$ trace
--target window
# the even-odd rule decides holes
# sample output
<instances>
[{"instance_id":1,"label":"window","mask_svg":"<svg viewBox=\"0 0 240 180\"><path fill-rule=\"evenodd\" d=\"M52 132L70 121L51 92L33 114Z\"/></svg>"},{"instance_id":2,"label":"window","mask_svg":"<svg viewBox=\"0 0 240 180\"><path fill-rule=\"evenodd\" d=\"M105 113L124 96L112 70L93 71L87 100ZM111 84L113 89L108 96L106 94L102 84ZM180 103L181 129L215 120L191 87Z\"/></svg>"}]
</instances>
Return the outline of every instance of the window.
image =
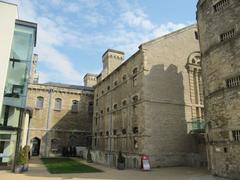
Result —
<instances>
[{"instance_id":1,"label":"window","mask_svg":"<svg viewBox=\"0 0 240 180\"><path fill-rule=\"evenodd\" d=\"M103 136L103 134L104 133L100 132L100 136Z\"/></svg>"},{"instance_id":2,"label":"window","mask_svg":"<svg viewBox=\"0 0 240 180\"><path fill-rule=\"evenodd\" d=\"M56 98L55 101L55 110L60 111L62 107L62 100L60 98Z\"/></svg>"},{"instance_id":3,"label":"window","mask_svg":"<svg viewBox=\"0 0 240 180\"><path fill-rule=\"evenodd\" d=\"M104 94L104 90L102 90L102 94Z\"/></svg>"},{"instance_id":4,"label":"window","mask_svg":"<svg viewBox=\"0 0 240 180\"><path fill-rule=\"evenodd\" d=\"M114 104L113 108L116 110L117 108L117 104Z\"/></svg>"},{"instance_id":5,"label":"window","mask_svg":"<svg viewBox=\"0 0 240 180\"><path fill-rule=\"evenodd\" d=\"M220 40L223 41L233 38L235 34L235 30L233 29L229 31L220 35Z\"/></svg>"},{"instance_id":6,"label":"window","mask_svg":"<svg viewBox=\"0 0 240 180\"><path fill-rule=\"evenodd\" d=\"M109 87L108 85L107 90L110 90L110 86Z\"/></svg>"},{"instance_id":7,"label":"window","mask_svg":"<svg viewBox=\"0 0 240 180\"><path fill-rule=\"evenodd\" d=\"M137 149L138 147L138 141L136 137L134 137L134 148Z\"/></svg>"},{"instance_id":8,"label":"window","mask_svg":"<svg viewBox=\"0 0 240 180\"><path fill-rule=\"evenodd\" d=\"M199 36L197 31L194 32L195 36L195 39L198 40L199 40Z\"/></svg>"},{"instance_id":9,"label":"window","mask_svg":"<svg viewBox=\"0 0 240 180\"><path fill-rule=\"evenodd\" d=\"M118 82L116 81L115 80L114 85L117 86Z\"/></svg>"},{"instance_id":10,"label":"window","mask_svg":"<svg viewBox=\"0 0 240 180\"><path fill-rule=\"evenodd\" d=\"M122 105L125 106L126 106L127 102L126 100L123 100Z\"/></svg>"},{"instance_id":11,"label":"window","mask_svg":"<svg viewBox=\"0 0 240 180\"><path fill-rule=\"evenodd\" d=\"M126 129L122 129L122 134L125 135L126 133Z\"/></svg>"},{"instance_id":12,"label":"window","mask_svg":"<svg viewBox=\"0 0 240 180\"><path fill-rule=\"evenodd\" d=\"M133 78L133 86L134 88L137 84L137 75L134 75Z\"/></svg>"},{"instance_id":13,"label":"window","mask_svg":"<svg viewBox=\"0 0 240 180\"><path fill-rule=\"evenodd\" d=\"M103 110L99 111L102 113L100 114L103 114Z\"/></svg>"},{"instance_id":14,"label":"window","mask_svg":"<svg viewBox=\"0 0 240 180\"><path fill-rule=\"evenodd\" d=\"M133 133L136 134L138 133L138 127L134 127L133 129Z\"/></svg>"},{"instance_id":15,"label":"window","mask_svg":"<svg viewBox=\"0 0 240 180\"><path fill-rule=\"evenodd\" d=\"M138 69L138 68L134 68L133 71L134 76L136 73L137 75Z\"/></svg>"},{"instance_id":16,"label":"window","mask_svg":"<svg viewBox=\"0 0 240 180\"><path fill-rule=\"evenodd\" d=\"M77 100L73 100L72 103L72 112L78 112L78 106L79 102Z\"/></svg>"},{"instance_id":17,"label":"window","mask_svg":"<svg viewBox=\"0 0 240 180\"><path fill-rule=\"evenodd\" d=\"M92 114L93 112L93 102L89 102L88 105L88 110L89 114Z\"/></svg>"},{"instance_id":18,"label":"window","mask_svg":"<svg viewBox=\"0 0 240 180\"><path fill-rule=\"evenodd\" d=\"M117 135L117 130L115 128L113 131L113 135Z\"/></svg>"},{"instance_id":19,"label":"window","mask_svg":"<svg viewBox=\"0 0 240 180\"><path fill-rule=\"evenodd\" d=\"M134 95L132 99L135 104L139 99L139 98L136 94L135 97Z\"/></svg>"},{"instance_id":20,"label":"window","mask_svg":"<svg viewBox=\"0 0 240 180\"><path fill-rule=\"evenodd\" d=\"M106 136L109 136L109 131L106 131Z\"/></svg>"},{"instance_id":21,"label":"window","mask_svg":"<svg viewBox=\"0 0 240 180\"><path fill-rule=\"evenodd\" d=\"M240 142L240 130L233 130L232 132L233 140L239 142Z\"/></svg>"},{"instance_id":22,"label":"window","mask_svg":"<svg viewBox=\"0 0 240 180\"><path fill-rule=\"evenodd\" d=\"M240 76L236 76L238 77L234 77L230 79L227 79L226 81L226 86L229 88L235 87L240 85Z\"/></svg>"},{"instance_id":23,"label":"window","mask_svg":"<svg viewBox=\"0 0 240 180\"><path fill-rule=\"evenodd\" d=\"M230 0L222 0L218 2L213 6L215 12L221 11L222 10L226 7L230 5Z\"/></svg>"},{"instance_id":24,"label":"window","mask_svg":"<svg viewBox=\"0 0 240 180\"><path fill-rule=\"evenodd\" d=\"M127 80L127 75L123 75L122 79L123 81Z\"/></svg>"},{"instance_id":25,"label":"window","mask_svg":"<svg viewBox=\"0 0 240 180\"><path fill-rule=\"evenodd\" d=\"M110 110L109 106L107 109L107 112L111 111Z\"/></svg>"},{"instance_id":26,"label":"window","mask_svg":"<svg viewBox=\"0 0 240 180\"><path fill-rule=\"evenodd\" d=\"M37 96L36 107L36 108L41 109L43 108L44 100L44 98L40 96L38 98Z\"/></svg>"}]
</instances>

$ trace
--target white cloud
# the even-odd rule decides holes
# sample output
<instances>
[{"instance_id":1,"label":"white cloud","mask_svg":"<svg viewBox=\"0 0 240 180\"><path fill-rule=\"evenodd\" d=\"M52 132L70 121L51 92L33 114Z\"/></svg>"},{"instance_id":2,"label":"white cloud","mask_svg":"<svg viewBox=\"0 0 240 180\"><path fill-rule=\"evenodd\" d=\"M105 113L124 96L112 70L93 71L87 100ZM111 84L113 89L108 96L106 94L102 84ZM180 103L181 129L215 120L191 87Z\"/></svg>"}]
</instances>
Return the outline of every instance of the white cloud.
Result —
<instances>
[{"instance_id":1,"label":"white cloud","mask_svg":"<svg viewBox=\"0 0 240 180\"><path fill-rule=\"evenodd\" d=\"M154 28L154 25L153 24L141 10L136 10L138 11L128 11L123 13L121 19L122 17L122 21L127 23L129 26L133 27L137 27L142 28L148 30L150 30Z\"/></svg>"},{"instance_id":2,"label":"white cloud","mask_svg":"<svg viewBox=\"0 0 240 180\"><path fill-rule=\"evenodd\" d=\"M20 3L20 18L27 20L33 21L38 23L38 39L36 51L39 55L40 63L43 63L49 70L49 72L44 72L46 73L43 79L49 78L50 82L53 78L48 74L54 74L58 77L56 80L68 83L74 83L78 84L82 83L82 75L76 70L68 57L60 51L57 47L62 46L68 43L69 44L74 40L78 38L67 29L63 26L58 25L54 20L48 18L47 16L39 15L36 13L36 9L32 1L28 0L25 0ZM64 18L60 19L63 21Z\"/></svg>"},{"instance_id":3,"label":"white cloud","mask_svg":"<svg viewBox=\"0 0 240 180\"><path fill-rule=\"evenodd\" d=\"M177 30L182 28L186 26L186 24L182 24L182 23L177 24L170 22L166 23L168 24L163 24L158 27L155 29L154 29L153 33L155 37L163 36L164 35Z\"/></svg>"},{"instance_id":4,"label":"white cloud","mask_svg":"<svg viewBox=\"0 0 240 180\"><path fill-rule=\"evenodd\" d=\"M90 50L94 49L113 48L124 51L127 58L136 51L141 43L166 34L186 26L186 24L169 22L164 24L159 25L153 22L141 8L131 1L122 0L118 0L118 6L115 6L112 2L100 0L75 0L70 2L62 0L51 0L51 3L59 7L59 12L54 14L50 9L47 13L40 14L37 8L37 1L23 0L20 4L20 18L39 23L38 24L38 43L36 50L39 55L40 62L42 66L47 67L47 69L41 70L40 75L41 82L48 81L55 81L78 84L82 83L82 78L85 72L92 72L92 70L84 70L80 73L74 65L72 59L65 53L58 50L64 47ZM108 27L108 30L91 31L91 26L92 27L97 27L102 25ZM71 12L76 17L66 15L65 12ZM109 13L105 13L105 11L109 12L114 17L108 17ZM84 26L90 29L89 31L85 29L85 31L82 30ZM83 22L79 23L78 22L80 16ZM99 63L101 63L101 55L99 55ZM85 10L88 9L84 14L81 10ZM42 4L43 6L47 7L47 4ZM103 11L99 10L103 7Z\"/></svg>"}]
</instances>

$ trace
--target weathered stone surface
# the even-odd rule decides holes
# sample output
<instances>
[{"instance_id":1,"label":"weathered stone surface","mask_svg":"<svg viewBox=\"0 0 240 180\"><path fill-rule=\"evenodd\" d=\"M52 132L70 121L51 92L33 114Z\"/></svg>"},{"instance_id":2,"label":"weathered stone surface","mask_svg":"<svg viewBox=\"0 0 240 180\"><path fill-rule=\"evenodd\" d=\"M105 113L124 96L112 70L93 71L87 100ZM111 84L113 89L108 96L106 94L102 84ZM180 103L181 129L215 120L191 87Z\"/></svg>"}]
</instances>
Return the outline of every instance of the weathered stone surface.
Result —
<instances>
[{"instance_id":1,"label":"weathered stone surface","mask_svg":"<svg viewBox=\"0 0 240 180\"><path fill-rule=\"evenodd\" d=\"M29 140L33 140L35 137L41 140L40 153L41 156L52 156L61 155L63 147L72 146L89 146L91 141L92 118L93 108L93 89L84 87L78 88L77 86L69 87L58 85L58 86L47 84L30 84L28 90L27 106L33 107L33 116L30 123L29 136ZM37 108L36 105L37 97L42 96L44 99L44 103L42 108ZM61 110L56 109L55 104L56 97L62 100ZM72 110L73 101L76 100L78 105L77 112Z\"/></svg>"},{"instance_id":2,"label":"weathered stone surface","mask_svg":"<svg viewBox=\"0 0 240 180\"><path fill-rule=\"evenodd\" d=\"M216 174L222 176L240 179L240 163L239 159L240 155L240 139L234 135L234 131L240 132L240 125L239 121L240 113L240 85L237 78L240 74L240 63L239 59L240 55L240 33L239 29L240 25L240 0L228 0L224 1L218 0L200 0L197 7L198 9L197 14L198 26L200 38L200 47L202 55L202 72L204 86L205 102L207 128L207 132L206 136L208 145L207 147L209 166L213 174Z\"/></svg>"},{"instance_id":3,"label":"weathered stone surface","mask_svg":"<svg viewBox=\"0 0 240 180\"><path fill-rule=\"evenodd\" d=\"M113 58L108 60L108 65L114 66L109 68L105 66L103 71L98 77L97 85L95 86L94 99L93 140L93 160L101 163L116 164L118 152L121 151L126 158L127 163L127 167L131 167L136 168L140 166L140 154L146 154L150 156L150 162L153 167L162 166L171 166L193 164L195 160L199 162L204 160L204 156L198 154L204 154L204 150L200 153L193 136L189 134L193 118L199 118L203 116L202 112L203 106L201 88L201 80L199 44L195 36L196 26L194 25L170 34L143 44L139 48L137 52L116 68ZM106 52L103 57L110 57L112 52ZM120 58L123 53L119 53ZM196 62L192 61L195 57ZM102 60L105 64L106 59Z\"/></svg>"}]
</instances>

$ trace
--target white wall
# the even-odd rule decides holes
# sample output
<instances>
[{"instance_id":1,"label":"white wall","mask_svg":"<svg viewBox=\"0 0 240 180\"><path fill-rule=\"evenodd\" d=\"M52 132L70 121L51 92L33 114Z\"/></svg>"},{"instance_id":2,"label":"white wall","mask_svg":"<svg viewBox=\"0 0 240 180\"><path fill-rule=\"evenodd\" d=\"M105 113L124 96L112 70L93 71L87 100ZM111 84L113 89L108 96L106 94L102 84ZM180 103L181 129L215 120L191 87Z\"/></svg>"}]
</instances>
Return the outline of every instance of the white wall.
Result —
<instances>
[{"instance_id":1,"label":"white wall","mask_svg":"<svg viewBox=\"0 0 240 180\"><path fill-rule=\"evenodd\" d=\"M0 1L0 10L1 14L0 19L0 115L2 110L3 96L5 83L8 67L8 65L10 54L12 42L14 32L15 24L15 19L19 18L18 17L17 6L12 4L5 3Z\"/></svg>"}]
</instances>

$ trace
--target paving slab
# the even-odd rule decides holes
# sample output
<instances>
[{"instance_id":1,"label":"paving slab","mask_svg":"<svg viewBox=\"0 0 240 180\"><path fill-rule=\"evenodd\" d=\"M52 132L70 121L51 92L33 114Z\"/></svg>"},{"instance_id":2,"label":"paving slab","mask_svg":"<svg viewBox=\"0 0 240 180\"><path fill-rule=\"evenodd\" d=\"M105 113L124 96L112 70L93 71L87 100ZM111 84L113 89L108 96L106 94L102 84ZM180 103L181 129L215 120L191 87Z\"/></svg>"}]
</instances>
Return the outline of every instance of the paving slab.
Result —
<instances>
[{"instance_id":1,"label":"paving slab","mask_svg":"<svg viewBox=\"0 0 240 180\"><path fill-rule=\"evenodd\" d=\"M129 170L131 169L123 170L119 170L105 166L97 164L91 163L87 163L84 161L80 161L96 168L103 170L105 172L95 173L85 173L63 174L50 174L42 163L40 159L33 159L29 166L29 171L25 173L21 174L15 174L8 171L0 171L0 180L59 180L67 179L76 180L225 180L227 179L211 176L210 174L206 169L202 168L181 167L161 168L157 168L147 172L139 170Z\"/></svg>"}]
</instances>

